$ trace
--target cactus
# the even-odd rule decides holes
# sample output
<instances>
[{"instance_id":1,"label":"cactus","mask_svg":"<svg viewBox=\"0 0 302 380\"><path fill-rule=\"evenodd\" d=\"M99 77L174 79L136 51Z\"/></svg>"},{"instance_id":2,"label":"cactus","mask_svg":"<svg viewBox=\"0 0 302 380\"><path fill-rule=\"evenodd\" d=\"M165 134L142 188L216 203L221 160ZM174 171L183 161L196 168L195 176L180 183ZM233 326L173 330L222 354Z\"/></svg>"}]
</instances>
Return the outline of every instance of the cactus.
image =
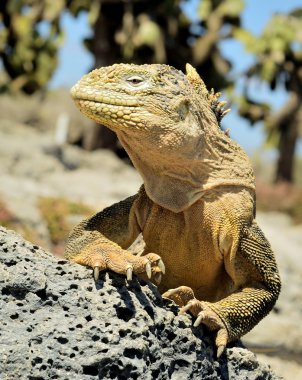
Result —
<instances>
[{"instance_id":1,"label":"cactus","mask_svg":"<svg viewBox=\"0 0 302 380\"><path fill-rule=\"evenodd\" d=\"M10 79L2 87L2 89L9 89L13 91L21 90L26 93L31 94L38 90L46 86L57 65L57 51L62 42L62 32L59 25L59 20L60 14L65 6L64 0L49 1L47 0L11 0L0 2L0 40L0 57L2 60L4 68Z\"/></svg>"},{"instance_id":2,"label":"cactus","mask_svg":"<svg viewBox=\"0 0 302 380\"><path fill-rule=\"evenodd\" d=\"M294 180L293 176L294 158L298 139L302 137L302 51L301 47L302 37L302 8L295 10L288 14L277 14L273 16L264 29L260 36L255 36L245 30L238 29L234 34L236 38L242 41L248 51L255 55L255 63L246 72L246 78L254 77L267 83L273 91L278 86L282 86L287 90L289 95L287 103L276 113L267 105L260 101L250 99L248 92L239 102L241 115L253 123L260 120L264 120L267 143L278 148L279 154L275 178L277 182L282 181L290 182ZM247 81L247 89L249 86L249 81Z\"/></svg>"}]
</instances>

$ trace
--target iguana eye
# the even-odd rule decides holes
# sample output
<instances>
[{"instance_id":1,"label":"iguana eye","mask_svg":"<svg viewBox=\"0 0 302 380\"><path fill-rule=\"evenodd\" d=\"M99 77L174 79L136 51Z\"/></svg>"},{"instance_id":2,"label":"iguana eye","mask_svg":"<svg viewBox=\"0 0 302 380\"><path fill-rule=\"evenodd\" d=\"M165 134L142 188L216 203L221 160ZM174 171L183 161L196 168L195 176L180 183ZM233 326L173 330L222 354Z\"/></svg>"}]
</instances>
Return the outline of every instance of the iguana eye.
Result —
<instances>
[{"instance_id":1,"label":"iguana eye","mask_svg":"<svg viewBox=\"0 0 302 380\"><path fill-rule=\"evenodd\" d=\"M131 77L130 77L126 79L128 83L129 82L131 85L136 86L137 86L143 82L143 78L139 76L133 76Z\"/></svg>"}]
</instances>

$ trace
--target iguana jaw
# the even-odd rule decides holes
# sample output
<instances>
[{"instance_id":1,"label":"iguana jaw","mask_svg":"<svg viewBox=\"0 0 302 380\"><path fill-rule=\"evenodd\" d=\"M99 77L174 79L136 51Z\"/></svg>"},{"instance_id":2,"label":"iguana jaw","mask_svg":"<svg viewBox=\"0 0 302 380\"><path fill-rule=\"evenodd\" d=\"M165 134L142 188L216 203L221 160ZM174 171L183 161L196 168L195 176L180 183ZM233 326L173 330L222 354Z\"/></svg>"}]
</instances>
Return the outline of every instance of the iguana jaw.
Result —
<instances>
[{"instance_id":1,"label":"iguana jaw","mask_svg":"<svg viewBox=\"0 0 302 380\"><path fill-rule=\"evenodd\" d=\"M76 105L83 114L100 124L102 124L114 130L121 128L134 127L144 126L138 122L140 122L139 118L135 116L135 108L141 105L135 97L127 96L127 99L114 98L111 93L104 91L93 92L89 87L81 87L80 82L72 88L71 93Z\"/></svg>"}]
</instances>

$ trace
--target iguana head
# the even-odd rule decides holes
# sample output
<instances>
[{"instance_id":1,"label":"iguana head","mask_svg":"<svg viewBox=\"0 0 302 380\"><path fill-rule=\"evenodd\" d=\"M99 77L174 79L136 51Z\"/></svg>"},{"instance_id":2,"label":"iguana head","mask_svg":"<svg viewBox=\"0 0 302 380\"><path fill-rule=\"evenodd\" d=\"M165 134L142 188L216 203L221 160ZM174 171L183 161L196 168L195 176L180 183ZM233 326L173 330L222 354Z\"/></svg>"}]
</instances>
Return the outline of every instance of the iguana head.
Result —
<instances>
[{"instance_id":1,"label":"iguana head","mask_svg":"<svg viewBox=\"0 0 302 380\"><path fill-rule=\"evenodd\" d=\"M98 123L103 124L114 131L144 179L146 192L153 201L175 212L182 211L202 196L203 192L217 186L234 185L253 187L253 177L247 157L241 150L218 126L224 111L215 94L208 92L204 83L192 66L187 65L187 75L170 66L161 64L145 65L118 64L95 70L85 76L72 88L71 93L81 112Z\"/></svg>"}]
</instances>

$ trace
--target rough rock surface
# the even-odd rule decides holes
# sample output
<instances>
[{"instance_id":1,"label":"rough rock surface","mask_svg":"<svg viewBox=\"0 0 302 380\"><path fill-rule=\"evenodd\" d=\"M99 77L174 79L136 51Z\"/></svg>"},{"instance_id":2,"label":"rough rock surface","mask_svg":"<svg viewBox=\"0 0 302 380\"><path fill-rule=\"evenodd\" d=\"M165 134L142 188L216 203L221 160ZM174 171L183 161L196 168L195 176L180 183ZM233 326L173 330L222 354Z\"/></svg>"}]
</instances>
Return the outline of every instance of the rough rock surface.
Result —
<instances>
[{"instance_id":1,"label":"rough rock surface","mask_svg":"<svg viewBox=\"0 0 302 380\"><path fill-rule=\"evenodd\" d=\"M199 328L193 328L190 316L177 316L177 307L161 298L153 284L135 279L128 285L124 277L111 273L103 273L97 283L93 281L90 270L57 258L24 240L17 234L0 227L0 287L1 293L0 306L1 310L0 345L0 369L1 379L29 379L33 380L54 379L78 380L93 379L221 379L281 379L272 373L268 366L259 363L254 355L239 344L228 349L218 362L215 358L211 336Z\"/></svg>"}]
</instances>

